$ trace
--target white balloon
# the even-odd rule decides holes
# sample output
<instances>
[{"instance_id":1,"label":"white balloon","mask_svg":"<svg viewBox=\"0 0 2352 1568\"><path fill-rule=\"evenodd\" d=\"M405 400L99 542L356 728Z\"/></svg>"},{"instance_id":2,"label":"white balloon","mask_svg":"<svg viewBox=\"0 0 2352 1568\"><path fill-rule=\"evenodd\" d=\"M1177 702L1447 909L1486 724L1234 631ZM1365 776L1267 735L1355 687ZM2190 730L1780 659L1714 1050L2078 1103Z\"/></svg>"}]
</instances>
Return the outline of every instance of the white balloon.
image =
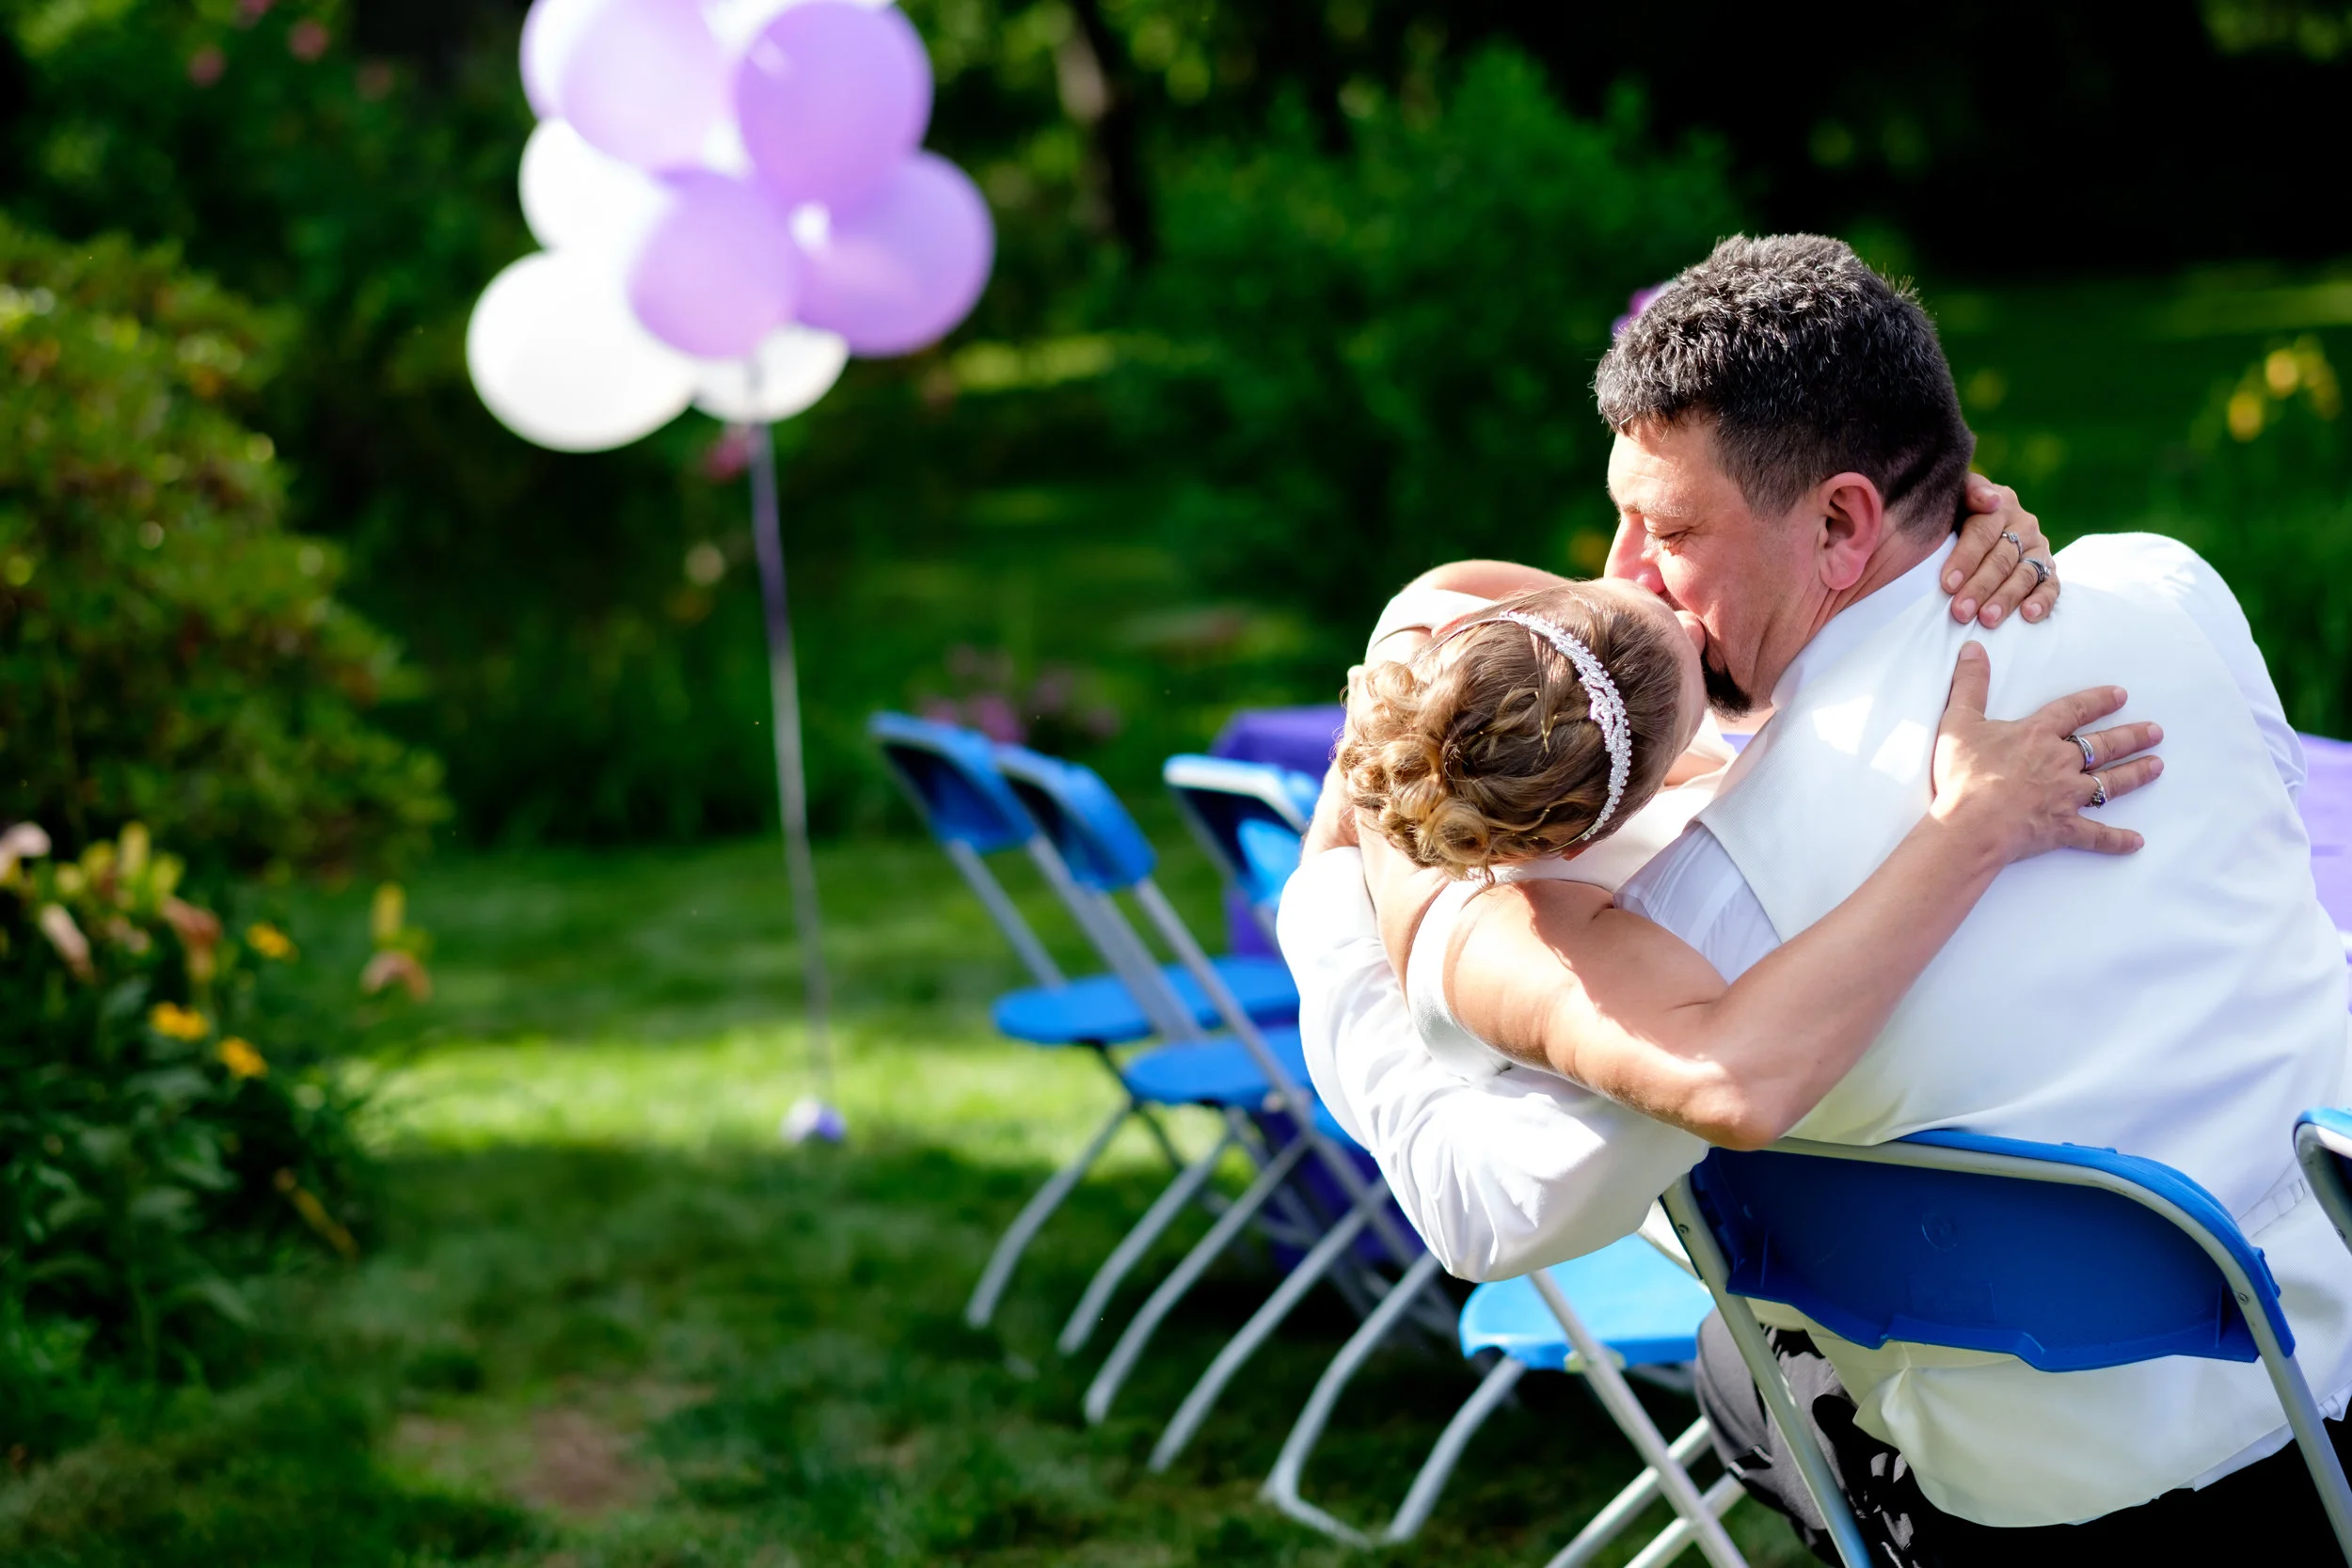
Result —
<instances>
[{"instance_id":1,"label":"white balloon","mask_svg":"<svg viewBox=\"0 0 2352 1568\"><path fill-rule=\"evenodd\" d=\"M815 404L835 384L850 356L848 342L836 334L791 324L767 336L749 361L702 361L692 405L704 412L729 422L778 421L797 414Z\"/></svg>"},{"instance_id":2,"label":"white balloon","mask_svg":"<svg viewBox=\"0 0 2352 1568\"><path fill-rule=\"evenodd\" d=\"M521 72L527 97L535 114L544 119L557 118L562 112L555 88L572 47L606 0L533 0L522 30Z\"/></svg>"},{"instance_id":3,"label":"white balloon","mask_svg":"<svg viewBox=\"0 0 2352 1568\"><path fill-rule=\"evenodd\" d=\"M807 0L702 0L702 9L706 22L730 55L740 54L777 15ZM870 9L884 8L893 0L855 0Z\"/></svg>"},{"instance_id":4,"label":"white balloon","mask_svg":"<svg viewBox=\"0 0 2352 1568\"><path fill-rule=\"evenodd\" d=\"M547 120L535 127L523 150L518 182L522 211L531 232L548 250L592 249L618 255L630 249L663 211L670 197L660 183L639 169L594 148L564 120Z\"/></svg>"},{"instance_id":5,"label":"white balloon","mask_svg":"<svg viewBox=\"0 0 2352 1568\"><path fill-rule=\"evenodd\" d=\"M570 451L600 451L627 444L660 427L687 407L694 393L698 364L657 341L637 323L627 303L621 274L612 261L585 251L534 253L508 265L485 289L469 323L466 357L476 390L492 413L516 434L541 446Z\"/></svg>"}]
</instances>

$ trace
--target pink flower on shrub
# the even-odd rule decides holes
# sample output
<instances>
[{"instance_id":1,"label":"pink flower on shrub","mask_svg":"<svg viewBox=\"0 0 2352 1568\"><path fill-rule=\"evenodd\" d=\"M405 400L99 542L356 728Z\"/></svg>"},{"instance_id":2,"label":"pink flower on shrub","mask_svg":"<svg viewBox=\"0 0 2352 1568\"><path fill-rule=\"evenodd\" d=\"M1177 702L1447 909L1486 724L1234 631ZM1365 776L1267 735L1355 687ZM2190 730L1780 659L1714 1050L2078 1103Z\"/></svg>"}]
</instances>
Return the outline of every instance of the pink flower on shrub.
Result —
<instances>
[{"instance_id":1,"label":"pink flower on shrub","mask_svg":"<svg viewBox=\"0 0 2352 1568\"><path fill-rule=\"evenodd\" d=\"M288 49L294 57L305 62L313 62L325 55L331 40L330 34L324 24L313 19L307 18L297 22L288 32Z\"/></svg>"},{"instance_id":2,"label":"pink flower on shrub","mask_svg":"<svg viewBox=\"0 0 2352 1568\"><path fill-rule=\"evenodd\" d=\"M971 725L993 740L1008 744L1019 743L1025 736L1025 727L1009 700L998 692L983 692L971 699L968 707Z\"/></svg>"},{"instance_id":3,"label":"pink flower on shrub","mask_svg":"<svg viewBox=\"0 0 2352 1568\"><path fill-rule=\"evenodd\" d=\"M188 77L192 84L200 88L208 88L217 83L225 71L226 61L224 53L216 46L206 45L196 52L189 59L186 70Z\"/></svg>"}]
</instances>

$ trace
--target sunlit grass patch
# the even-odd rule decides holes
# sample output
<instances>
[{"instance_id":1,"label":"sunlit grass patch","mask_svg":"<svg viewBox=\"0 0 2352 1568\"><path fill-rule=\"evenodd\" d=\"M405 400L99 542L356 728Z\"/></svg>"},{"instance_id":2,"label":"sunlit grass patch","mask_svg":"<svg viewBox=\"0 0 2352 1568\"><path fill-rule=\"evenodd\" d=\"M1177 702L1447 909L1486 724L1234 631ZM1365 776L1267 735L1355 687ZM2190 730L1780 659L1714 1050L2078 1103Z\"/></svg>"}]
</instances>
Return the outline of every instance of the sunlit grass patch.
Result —
<instances>
[{"instance_id":1,"label":"sunlit grass patch","mask_svg":"<svg viewBox=\"0 0 2352 1568\"><path fill-rule=\"evenodd\" d=\"M346 1069L372 1090L366 1132L384 1161L378 1233L356 1266L324 1265L276 1289L254 1382L228 1394L199 1394L0 1490L0 1560L51 1566L535 1564L535 1568L877 1568L945 1562L1001 1565L1338 1564L1364 1560L1286 1522L1255 1498L1285 1430L1352 1321L1334 1297L1315 1296L1235 1386L1176 1471L1154 1478L1141 1465L1161 1422L1275 1277L1263 1254L1215 1270L1164 1332L1103 1428L1086 1427L1078 1402L1101 1351L1064 1360L1052 1342L1089 1273L1166 1178L1162 1160L1140 1134L1125 1141L1041 1238L986 1333L965 1327L961 1309L997 1231L1114 1104L1113 1086L1085 1055L1008 1046L986 1028L985 999L1021 977L946 869L925 846L875 845L828 854L845 1147L783 1145L776 1121L811 1082L778 867L765 845L663 855L489 857L444 863L411 888L411 918L434 931L437 990L415 1038ZM1543 1560L1638 1466L1630 1449L1568 1379L1534 1377L1476 1444L1422 1541L1397 1557L1474 1568ZM1375 1357L1311 1472L1313 1495L1353 1519L1383 1519L1472 1378L1450 1345ZM1759 1565L1801 1560L1779 1524L1747 1510L1733 1524ZM1180 858L1169 876L1189 914L1207 925L1206 878ZM1200 1225L1191 1221L1113 1306L1120 1320ZM1081 956L1024 886L1046 935L1074 970Z\"/></svg>"}]
</instances>

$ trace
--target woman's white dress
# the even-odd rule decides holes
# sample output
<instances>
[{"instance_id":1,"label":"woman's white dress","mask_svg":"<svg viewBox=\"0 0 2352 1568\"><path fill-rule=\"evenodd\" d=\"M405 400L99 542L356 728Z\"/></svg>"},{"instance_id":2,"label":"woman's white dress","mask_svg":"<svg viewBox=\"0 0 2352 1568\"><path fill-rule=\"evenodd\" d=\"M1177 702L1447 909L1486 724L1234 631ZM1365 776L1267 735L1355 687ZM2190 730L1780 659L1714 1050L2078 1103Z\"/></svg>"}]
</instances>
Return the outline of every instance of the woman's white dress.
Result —
<instances>
[{"instance_id":1,"label":"woman's white dress","mask_svg":"<svg viewBox=\"0 0 2352 1568\"><path fill-rule=\"evenodd\" d=\"M1718 766L1699 777L1661 791L1613 833L1571 857L1555 855L1496 868L1494 880L1558 879L1582 882L1613 893L1685 829L1692 818L1711 800L1734 754L1710 714L1705 719L1693 747L1715 756ZM1466 906L1489 885L1474 878L1449 886L1438 894L1422 916L1411 944L1404 986L1414 1024L1434 1059L1466 1082L1486 1078L1520 1066L1460 1023L1443 985L1445 958ZM1375 626L1371 646L1399 630L1438 626L1491 602L1451 591L1409 588L1392 598Z\"/></svg>"}]
</instances>

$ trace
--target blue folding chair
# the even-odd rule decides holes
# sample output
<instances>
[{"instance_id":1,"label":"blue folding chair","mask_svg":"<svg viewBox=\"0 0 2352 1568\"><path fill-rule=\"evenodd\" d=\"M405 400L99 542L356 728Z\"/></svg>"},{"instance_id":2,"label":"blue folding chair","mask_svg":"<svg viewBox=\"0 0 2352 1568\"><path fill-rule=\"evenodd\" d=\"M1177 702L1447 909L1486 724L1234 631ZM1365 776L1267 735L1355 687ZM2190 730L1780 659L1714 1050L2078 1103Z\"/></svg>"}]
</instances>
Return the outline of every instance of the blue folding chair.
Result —
<instances>
[{"instance_id":1,"label":"blue folding chair","mask_svg":"<svg viewBox=\"0 0 2352 1568\"><path fill-rule=\"evenodd\" d=\"M1181 754L1168 760L1162 772L1182 811L1231 887L1241 892L1269 932L1282 886L1298 863L1303 834L1320 786L1307 776L1267 765ZM1375 1167L1317 1103L1314 1127L1324 1141L1351 1157L1362 1183L1360 1193L1340 1195L1336 1221L1293 1267L1272 1296L1212 1362L1163 1433L1150 1462L1156 1472L1171 1465L1232 1378L1313 1286L1327 1277L1361 1316L1389 1287L1386 1279L1359 1281L1353 1250L1376 1213L1388 1213L1387 1193ZM1083 1406L1089 1422L1100 1423L1157 1328L1213 1263L1238 1239L1244 1226L1295 1177L1323 1176L1326 1191L1332 1189L1327 1173L1296 1169L1311 1145L1293 1136L1246 1192L1148 1297L1130 1322L1088 1388ZM1375 1235L1371 1245L1375 1259L1390 1256ZM1401 1240L1405 1227L1391 1220Z\"/></svg>"},{"instance_id":2,"label":"blue folding chair","mask_svg":"<svg viewBox=\"0 0 2352 1568\"><path fill-rule=\"evenodd\" d=\"M1038 983L1035 988L1008 993L993 1006L994 1022L1007 1036L1038 1045L1118 1045L1183 1027L1150 1016L1146 1006L1159 995L1139 999L1116 973L1065 979L985 860L993 853L1017 849L1027 853L1068 907L1066 873L994 764L994 742L975 732L894 713L877 713L868 721L867 733L946 854ZM1278 959L1230 956L1212 962L1253 1020L1278 1025L1295 1021L1298 996L1286 969ZM1170 964L1162 972L1194 1029L1216 1026L1220 1018L1215 1004L1182 965Z\"/></svg>"},{"instance_id":3,"label":"blue folding chair","mask_svg":"<svg viewBox=\"0 0 2352 1568\"><path fill-rule=\"evenodd\" d=\"M1084 767L1015 747L999 746L994 759L1014 792L1071 873L1062 892L1105 958L1142 996L1165 982L1147 942L1118 903L1119 895L1130 898L1149 927L1216 1006L1226 1033L1158 1055L1185 1055L1239 1078L1252 1069L1259 1076L1255 1099L1221 1099L1227 1128L1224 1139L1172 1181L1092 1279L1057 1343L1067 1354L1083 1347L1122 1278L1205 1184L1216 1163L1233 1147L1250 1153L1261 1172L1245 1202L1263 1188L1269 1203L1287 1204L1287 1171L1271 1180L1264 1173L1281 1155L1266 1149L1249 1120L1250 1114L1275 1113L1303 1148L1290 1159L1317 1161L1401 1264L1420 1250L1381 1208L1385 1195L1315 1121L1312 1094L1305 1089L1303 1051L1295 1029L1266 1030L1252 1019L1152 878L1156 859L1139 829L1099 776ZM1321 1245L1295 1230L1277 1239Z\"/></svg>"},{"instance_id":4,"label":"blue folding chair","mask_svg":"<svg viewBox=\"0 0 2352 1568\"><path fill-rule=\"evenodd\" d=\"M2303 1112L2295 1130L2295 1148L2298 1162L2340 1239L2352 1248L2352 1112L2333 1107L2319 1107Z\"/></svg>"},{"instance_id":5,"label":"blue folding chair","mask_svg":"<svg viewBox=\"0 0 2352 1568\"><path fill-rule=\"evenodd\" d=\"M1702 1417L1669 1444L1629 1387L1625 1372L1643 1373L1688 1392L1687 1377L1675 1374L1695 1359L1697 1330L1713 1305L1706 1289L1640 1235L1532 1275L1477 1287L1460 1314L1459 1339L1465 1356L1495 1353L1487 1374L1443 1431L1380 1540L1398 1544L1421 1529L1472 1436L1529 1370L1581 1373L1646 1465L1547 1566L1577 1568L1601 1552L1662 1495L1677 1517L1632 1560L1642 1568L1665 1563L1694 1543L1716 1568L1736 1568L1742 1560L1717 1521L1742 1494L1736 1479L1726 1473L1702 1494L1685 1468L1706 1449L1711 1429ZM1304 1461L1304 1442L1295 1431L1277 1471L1294 1476ZM1370 1540L1315 1509L1326 1529L1362 1545Z\"/></svg>"},{"instance_id":6,"label":"blue folding chair","mask_svg":"<svg viewBox=\"0 0 2352 1568\"><path fill-rule=\"evenodd\" d=\"M2263 1257L2211 1195L2169 1165L2108 1150L1941 1131L1868 1148L1788 1140L1760 1152L1715 1151L1665 1196L1668 1211L1692 1261L1709 1288L1848 1568L1867 1568L1867 1548L1747 1300L1788 1305L1829 1332L1865 1348L1895 1340L2010 1354L2043 1371L2087 1370L2174 1355L2264 1363L2347 1560L2352 1560L2352 1496L2311 1391L2292 1356L2293 1336Z\"/></svg>"},{"instance_id":7,"label":"blue folding chair","mask_svg":"<svg viewBox=\"0 0 2352 1568\"><path fill-rule=\"evenodd\" d=\"M967 1306L967 1323L985 1326L1026 1248L1131 1117L1141 1122L1178 1173L1191 1169L1152 1111L1168 1104L1254 1104L1265 1093L1262 1075L1232 1052L1214 1059L1145 1053L1121 1063L1110 1049L1151 1037L1186 1040L1200 1035L1202 1017L1217 1017L1216 1006L1187 968L1136 974L1120 959L1108 974L1066 979L986 863L990 854L1017 848L1026 853L1100 951L1104 942L1089 922L1091 911L1057 847L1043 834L996 767L994 743L973 732L897 714L873 715L867 730L945 851L1039 984L1000 998L993 1010L997 1027L1009 1037L1044 1047L1078 1045L1090 1049L1120 1086L1120 1101L1081 1151L1040 1187L998 1242ZM1279 960L1228 958L1210 966L1246 1014L1273 1022L1295 1017L1296 993Z\"/></svg>"},{"instance_id":8,"label":"blue folding chair","mask_svg":"<svg viewBox=\"0 0 2352 1568\"><path fill-rule=\"evenodd\" d=\"M1282 889L1300 863L1303 839L1318 801L1322 783L1309 774L1264 764L1198 754L1179 754L1167 759L1162 775L1183 816L1232 889L1240 895L1269 942L1277 941L1273 916Z\"/></svg>"}]
</instances>

